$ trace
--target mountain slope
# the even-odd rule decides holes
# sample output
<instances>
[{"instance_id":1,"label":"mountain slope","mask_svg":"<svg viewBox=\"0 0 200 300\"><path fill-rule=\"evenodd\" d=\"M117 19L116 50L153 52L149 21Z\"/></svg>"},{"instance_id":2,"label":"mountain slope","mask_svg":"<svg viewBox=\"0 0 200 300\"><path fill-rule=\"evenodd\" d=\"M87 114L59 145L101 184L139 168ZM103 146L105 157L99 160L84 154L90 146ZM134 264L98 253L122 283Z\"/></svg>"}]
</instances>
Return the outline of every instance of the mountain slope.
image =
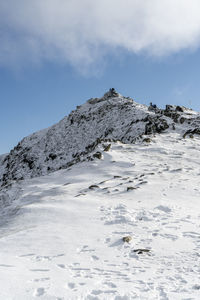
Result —
<instances>
[{"instance_id":1,"label":"mountain slope","mask_svg":"<svg viewBox=\"0 0 200 300\"><path fill-rule=\"evenodd\" d=\"M200 222L199 201L200 192L199 161L200 139L197 135L192 139L187 136L184 140L176 130L152 137L151 142L141 144L139 141L131 145L118 142L113 143L109 151L103 153L102 159L80 163L65 170L61 170L45 176L19 182L21 196L12 203L13 213L7 218L7 222L0 227L0 280L1 284L0 299L18 299L23 300L40 298L48 300L63 299L115 299L142 299L146 300L169 299L199 299L200 280L199 253L200 247L199 220ZM121 239L126 236L132 236L131 243L126 243ZM95 151L103 151L100 144ZM144 248L150 252L136 251Z\"/></svg>"},{"instance_id":2,"label":"mountain slope","mask_svg":"<svg viewBox=\"0 0 200 300\"><path fill-rule=\"evenodd\" d=\"M65 168L73 164L83 160L88 159L88 156L102 140L120 141L124 143L133 143L146 134L160 133L169 128L175 128L174 123L184 123L183 130L190 128L194 129L200 125L200 115L192 111L178 107L169 106L164 110L155 109L153 106L149 107L136 103L130 98L124 97L116 92L113 88L101 98L94 98L87 101L84 105L80 106L67 117L66 117L58 123L47 129L35 133L23 139L4 159L2 163L0 161L0 186L6 185L10 182L27 178L44 175L57 170Z\"/></svg>"},{"instance_id":3,"label":"mountain slope","mask_svg":"<svg viewBox=\"0 0 200 300\"><path fill-rule=\"evenodd\" d=\"M199 299L200 281L199 253L200 249L199 213L200 183L199 157L200 149L200 114L184 107L167 105L165 109L159 109L153 105L147 106L141 105L111 90L101 98L90 99L57 124L23 139L8 155L0 156L0 280L1 284L0 299L12 300L43 299L48 300L75 299L100 300L107 299L120 300L139 299L154 300ZM122 239L130 237L130 243Z\"/></svg>"}]
</instances>

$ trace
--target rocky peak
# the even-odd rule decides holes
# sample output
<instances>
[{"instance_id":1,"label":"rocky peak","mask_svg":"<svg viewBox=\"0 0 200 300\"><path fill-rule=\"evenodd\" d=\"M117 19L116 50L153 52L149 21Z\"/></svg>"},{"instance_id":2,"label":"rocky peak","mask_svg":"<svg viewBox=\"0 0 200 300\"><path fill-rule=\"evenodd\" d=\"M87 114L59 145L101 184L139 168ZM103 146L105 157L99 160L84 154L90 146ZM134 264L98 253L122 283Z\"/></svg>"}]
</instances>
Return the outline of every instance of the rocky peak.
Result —
<instances>
[{"instance_id":1,"label":"rocky peak","mask_svg":"<svg viewBox=\"0 0 200 300\"><path fill-rule=\"evenodd\" d=\"M108 92L105 93L103 97L105 100L111 98L119 97L120 96L119 92L118 94L114 88L110 88Z\"/></svg>"},{"instance_id":2,"label":"rocky peak","mask_svg":"<svg viewBox=\"0 0 200 300\"><path fill-rule=\"evenodd\" d=\"M121 95L119 93L118 94L114 88L110 88L108 92L105 93L103 97L99 98L92 98L87 101L88 103L93 104L108 100L112 98L117 98L118 96L118 99Z\"/></svg>"},{"instance_id":3,"label":"rocky peak","mask_svg":"<svg viewBox=\"0 0 200 300\"><path fill-rule=\"evenodd\" d=\"M149 107L137 103L128 97L124 97L118 93L112 88L100 98L94 98L90 99L84 104L79 106L66 117L58 123L46 129L35 133L25 138L5 157L0 161L0 186L7 184L10 182L26 178L44 175L69 166L86 159L91 158L91 154L100 143L107 141L120 141L124 143L133 143L144 140L143 136L161 133L166 130L179 130L183 134L188 131L198 133L198 130L193 131L200 125L200 114L194 112L177 106L168 106L163 110L153 106Z\"/></svg>"}]
</instances>

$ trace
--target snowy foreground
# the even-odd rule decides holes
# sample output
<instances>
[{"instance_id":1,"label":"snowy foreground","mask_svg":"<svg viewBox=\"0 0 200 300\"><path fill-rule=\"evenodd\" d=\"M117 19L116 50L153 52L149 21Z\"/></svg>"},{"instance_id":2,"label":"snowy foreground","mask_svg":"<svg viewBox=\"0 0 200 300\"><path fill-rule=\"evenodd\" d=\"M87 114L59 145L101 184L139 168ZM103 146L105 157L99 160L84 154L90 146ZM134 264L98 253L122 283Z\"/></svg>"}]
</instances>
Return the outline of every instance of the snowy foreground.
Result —
<instances>
[{"instance_id":1,"label":"snowy foreground","mask_svg":"<svg viewBox=\"0 0 200 300\"><path fill-rule=\"evenodd\" d=\"M7 300L56 299L86 299L90 300L103 299L125 300L130 299L200 299L200 211L199 207L200 195L200 168L199 164L200 148L200 139L198 135L192 139L188 137L184 139L176 131L155 136L150 143L127 145L113 142L110 152L104 152L102 160L80 163L68 169L59 171L46 176L22 181L19 186L21 195L3 213L0 230L0 299ZM132 239L131 243L124 243L122 238L130 235ZM137 253L135 249L150 249L150 252Z\"/></svg>"}]
</instances>

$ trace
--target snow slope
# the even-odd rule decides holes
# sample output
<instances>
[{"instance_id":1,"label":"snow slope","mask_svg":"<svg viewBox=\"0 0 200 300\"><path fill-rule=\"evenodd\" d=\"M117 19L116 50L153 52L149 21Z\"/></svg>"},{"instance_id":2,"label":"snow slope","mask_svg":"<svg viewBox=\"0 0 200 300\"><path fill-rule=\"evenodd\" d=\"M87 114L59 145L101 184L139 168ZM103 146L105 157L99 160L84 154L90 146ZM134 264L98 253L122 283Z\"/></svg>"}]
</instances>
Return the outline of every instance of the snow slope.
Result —
<instances>
[{"instance_id":1,"label":"snow slope","mask_svg":"<svg viewBox=\"0 0 200 300\"><path fill-rule=\"evenodd\" d=\"M177 125L177 130L168 130L160 135L150 136L151 140L142 143L139 141L134 144L124 144L120 142L113 142L110 151L104 152L100 143L95 151L100 150L104 155L100 160L96 158L92 161L81 162L68 168L47 175L18 182L10 191L17 186L20 192L18 198L9 205L9 213L2 223L0 229L0 299L12 300L43 299L47 300L76 299L86 299L90 300L107 299L121 300L136 299L149 300L156 299L200 299L200 212L199 208L200 190L200 169L199 165L200 139L198 135L182 137L182 125ZM132 239L131 243L124 243L122 238L130 235ZM139 254L136 250L143 248L151 251Z\"/></svg>"}]
</instances>

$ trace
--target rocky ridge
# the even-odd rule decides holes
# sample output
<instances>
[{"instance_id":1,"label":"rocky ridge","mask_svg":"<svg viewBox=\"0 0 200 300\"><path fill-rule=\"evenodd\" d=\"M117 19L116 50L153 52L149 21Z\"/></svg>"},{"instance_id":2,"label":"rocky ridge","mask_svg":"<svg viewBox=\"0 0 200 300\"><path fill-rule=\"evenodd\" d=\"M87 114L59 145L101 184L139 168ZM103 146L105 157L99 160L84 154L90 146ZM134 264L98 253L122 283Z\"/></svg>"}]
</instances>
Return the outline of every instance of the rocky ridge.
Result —
<instances>
[{"instance_id":1,"label":"rocky ridge","mask_svg":"<svg viewBox=\"0 0 200 300\"><path fill-rule=\"evenodd\" d=\"M92 154L97 146L102 143L113 141L119 141L123 143L131 143L147 141L147 136L163 132L167 130L179 130L182 137L191 136L194 134L200 134L200 114L184 107L167 105L165 109L159 109L154 105L147 106L139 104L134 101L129 97L125 97L117 93L114 89L110 89L102 98L91 98L84 104L78 107L67 116L63 118L60 122L48 128L35 133L25 138L13 149L5 157L1 156L0 163L0 187L3 187L15 181L47 174L70 166L81 161L101 158L101 155Z\"/></svg>"}]
</instances>

